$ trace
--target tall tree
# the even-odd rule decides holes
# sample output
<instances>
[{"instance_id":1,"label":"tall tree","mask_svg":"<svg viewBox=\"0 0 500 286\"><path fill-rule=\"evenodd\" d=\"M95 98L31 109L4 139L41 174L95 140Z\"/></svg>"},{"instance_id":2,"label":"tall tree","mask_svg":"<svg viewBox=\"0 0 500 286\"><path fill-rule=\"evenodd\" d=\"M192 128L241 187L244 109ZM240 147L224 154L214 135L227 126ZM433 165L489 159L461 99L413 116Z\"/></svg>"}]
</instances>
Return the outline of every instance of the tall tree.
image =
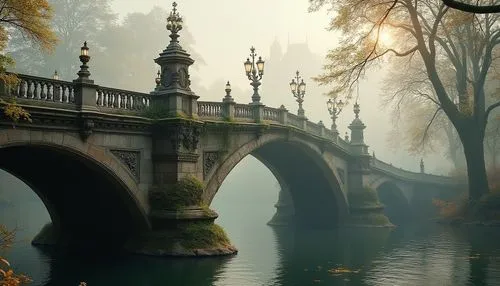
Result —
<instances>
[{"instance_id":1,"label":"tall tree","mask_svg":"<svg viewBox=\"0 0 500 286\"><path fill-rule=\"evenodd\" d=\"M51 51L56 43L57 39L49 24L52 16L52 11L50 6L46 0L0 0L0 82L4 85L10 85L18 83L15 75L5 73L8 67L12 67L15 61L3 52L12 32L18 32L33 45L46 51ZM8 261L1 256L3 250L9 247L14 239L14 232L7 230L4 226L0 225L0 285L10 285L14 286L29 283L30 279L26 276L16 274L10 267ZM26 116L29 120L29 115L22 109L14 103L7 103L0 99L0 105L4 115L14 120L22 119Z\"/></svg>"},{"instance_id":2,"label":"tall tree","mask_svg":"<svg viewBox=\"0 0 500 286\"><path fill-rule=\"evenodd\" d=\"M439 0L379 0L369 1L357 0L353 1L343 0L310 0L312 10L317 10L328 3L336 13L329 29L341 32L342 38L340 45L329 53L327 57L329 62L325 67L326 73L316 79L323 84L337 84L330 94L334 96L343 93L351 94L353 85L356 85L366 69L373 67L387 57L407 58L410 64L416 54L421 61L438 100L439 107L449 119L457 131L463 146L466 159L469 184L469 198L473 203L489 190L485 165L483 144L488 116L494 108L500 106L500 101L487 107L484 86L493 58L494 50L500 42L499 16L495 14L476 15L451 10ZM440 72L439 65L444 62L453 67L456 90L460 102L458 106L453 102L453 95L448 92L443 78L449 76ZM396 36L398 40L390 44L384 43L382 35L389 32Z\"/></svg>"},{"instance_id":3,"label":"tall tree","mask_svg":"<svg viewBox=\"0 0 500 286\"><path fill-rule=\"evenodd\" d=\"M116 19L116 14L112 13L110 6L111 0L78 1L76 0L48 0L54 11L53 17L51 25L60 40L53 53L46 53L46 51L38 49L25 41L23 36L19 33L13 33L9 43L8 52L16 60L17 64L16 72L48 77L52 75L56 69L60 78L66 80L71 80L76 78L76 73L80 64L77 57L79 53L79 50L84 41L88 41L90 46L94 49L102 47L98 41L97 36L102 29L113 23Z\"/></svg>"}]
</instances>

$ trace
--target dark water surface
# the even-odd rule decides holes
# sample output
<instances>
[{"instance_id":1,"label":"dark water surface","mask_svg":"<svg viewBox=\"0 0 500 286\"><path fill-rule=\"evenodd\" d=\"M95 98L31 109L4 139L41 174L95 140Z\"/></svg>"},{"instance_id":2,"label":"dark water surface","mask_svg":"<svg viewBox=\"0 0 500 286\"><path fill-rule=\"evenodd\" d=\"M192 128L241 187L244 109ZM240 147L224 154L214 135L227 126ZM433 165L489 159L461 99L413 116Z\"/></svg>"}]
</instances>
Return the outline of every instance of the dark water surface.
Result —
<instances>
[{"instance_id":1,"label":"dark water surface","mask_svg":"<svg viewBox=\"0 0 500 286\"><path fill-rule=\"evenodd\" d=\"M19 228L18 241L7 255L16 271L28 273L34 280L33 285L77 286L80 281L86 281L88 286L128 285L132 286L181 285L372 285L500 285L500 228L454 228L431 224L419 226L400 227L392 231L385 229L350 229L303 231L270 227L265 224L273 216L277 193L271 173L265 168L253 173L241 168L235 168L225 182L212 206L221 216L216 222L224 227L232 241L239 250L239 254L234 257L194 259L171 259L136 256L82 256L58 254L32 247L29 242L49 218L44 206L39 201L27 202L0 210L0 221ZM335 274L328 270L343 267L355 271L351 273Z\"/></svg>"},{"instance_id":2,"label":"dark water surface","mask_svg":"<svg viewBox=\"0 0 500 286\"><path fill-rule=\"evenodd\" d=\"M436 225L401 227L393 231L382 229L350 229L303 231L267 227L265 223L269 216L264 212L254 212L253 215L240 213L242 217L233 215L230 220L221 218L220 223L225 228L240 251L237 256L222 258L188 259L165 259L137 256L91 256L87 257L56 254L32 247L27 240L20 240L8 255L17 271L28 272L35 280L34 285L75 285L84 280L90 285L319 285L500 285L500 230L491 228L477 228L461 229L444 227ZM358 272L334 275L327 270L341 266ZM23 230L19 236L25 237Z\"/></svg>"}]
</instances>

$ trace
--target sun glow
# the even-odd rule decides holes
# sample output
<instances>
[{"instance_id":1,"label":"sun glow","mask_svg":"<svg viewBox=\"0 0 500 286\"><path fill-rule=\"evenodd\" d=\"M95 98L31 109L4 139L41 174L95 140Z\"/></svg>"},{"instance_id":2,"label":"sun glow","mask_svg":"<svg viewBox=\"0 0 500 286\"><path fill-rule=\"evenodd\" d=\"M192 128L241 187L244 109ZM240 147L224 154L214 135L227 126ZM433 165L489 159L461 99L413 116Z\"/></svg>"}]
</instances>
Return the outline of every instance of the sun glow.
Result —
<instances>
[{"instance_id":1,"label":"sun glow","mask_svg":"<svg viewBox=\"0 0 500 286\"><path fill-rule=\"evenodd\" d=\"M378 33L378 46L381 47L387 48L394 44L394 39L391 33L388 29L381 28L379 32ZM373 42L377 41L377 30L375 30L374 32L373 30L371 37Z\"/></svg>"}]
</instances>

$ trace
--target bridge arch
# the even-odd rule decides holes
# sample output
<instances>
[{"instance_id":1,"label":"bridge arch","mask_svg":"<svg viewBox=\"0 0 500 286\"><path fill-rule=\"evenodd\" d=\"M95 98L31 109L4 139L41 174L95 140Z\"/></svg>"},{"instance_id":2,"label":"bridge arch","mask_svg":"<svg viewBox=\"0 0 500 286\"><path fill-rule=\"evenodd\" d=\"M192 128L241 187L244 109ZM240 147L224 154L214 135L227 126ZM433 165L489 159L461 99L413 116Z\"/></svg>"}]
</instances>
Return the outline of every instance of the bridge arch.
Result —
<instances>
[{"instance_id":1,"label":"bridge arch","mask_svg":"<svg viewBox=\"0 0 500 286\"><path fill-rule=\"evenodd\" d=\"M47 131L6 129L0 131L0 168L8 172L24 182L37 194L49 212L57 238L46 243L69 244L82 244L86 246L117 245L134 231L150 229L147 213L147 204L146 195L140 190L136 181L119 160L103 148L90 142L84 143L75 134Z\"/></svg>"},{"instance_id":2,"label":"bridge arch","mask_svg":"<svg viewBox=\"0 0 500 286\"><path fill-rule=\"evenodd\" d=\"M405 195L404 192L397 184L390 180L383 180L376 184L374 189L375 189L378 195L380 201L384 206L384 211L386 215L390 220L392 222L396 224L400 224L407 221L411 218L412 214L411 207L408 199Z\"/></svg>"},{"instance_id":3,"label":"bridge arch","mask_svg":"<svg viewBox=\"0 0 500 286\"><path fill-rule=\"evenodd\" d=\"M321 150L309 142L279 134L264 134L257 139L249 141L231 152L216 165L211 175L205 180L206 184L204 195L204 201L210 204L224 180L234 167L244 158L249 155L253 155L266 166L276 177L282 188L286 188L291 194L295 212L295 218L298 224L308 226L336 225L342 222L348 212L347 203L336 174L323 157Z\"/></svg>"}]
</instances>

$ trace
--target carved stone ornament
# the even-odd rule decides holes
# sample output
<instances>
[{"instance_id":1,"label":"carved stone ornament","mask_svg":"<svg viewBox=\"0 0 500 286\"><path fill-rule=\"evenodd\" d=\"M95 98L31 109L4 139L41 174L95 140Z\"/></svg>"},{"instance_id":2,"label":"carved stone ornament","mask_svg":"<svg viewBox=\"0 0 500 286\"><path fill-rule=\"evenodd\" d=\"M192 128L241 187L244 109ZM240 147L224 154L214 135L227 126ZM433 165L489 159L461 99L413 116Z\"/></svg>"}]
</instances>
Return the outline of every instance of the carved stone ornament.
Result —
<instances>
[{"instance_id":1,"label":"carved stone ornament","mask_svg":"<svg viewBox=\"0 0 500 286\"><path fill-rule=\"evenodd\" d=\"M84 119L82 122L81 127L80 134L83 141L86 141L89 136L93 133L93 128L94 130L95 125L94 121L91 119Z\"/></svg>"},{"instance_id":2,"label":"carved stone ornament","mask_svg":"<svg viewBox=\"0 0 500 286\"><path fill-rule=\"evenodd\" d=\"M119 159L129 170L135 178L139 180L140 178L140 172L139 168L140 164L140 152L138 151L115 150L114 150L111 150L111 153Z\"/></svg>"},{"instance_id":3,"label":"carved stone ornament","mask_svg":"<svg viewBox=\"0 0 500 286\"><path fill-rule=\"evenodd\" d=\"M344 169L340 168L337 168L337 170L340 180L342 184L345 184L345 173Z\"/></svg>"},{"instance_id":4,"label":"carved stone ornament","mask_svg":"<svg viewBox=\"0 0 500 286\"><path fill-rule=\"evenodd\" d=\"M186 69L185 68L181 68L178 73L179 75L179 83L180 87L185 88L187 88L189 85L188 81L189 81L188 77L188 73Z\"/></svg>"},{"instance_id":5,"label":"carved stone ornament","mask_svg":"<svg viewBox=\"0 0 500 286\"><path fill-rule=\"evenodd\" d=\"M204 152L203 155L203 173L205 179L216 164L219 159L219 152L213 151L209 151L211 152Z\"/></svg>"},{"instance_id":6,"label":"carved stone ornament","mask_svg":"<svg viewBox=\"0 0 500 286\"><path fill-rule=\"evenodd\" d=\"M201 133L201 128L197 126L179 125L171 131L171 141L173 149L177 151L182 147L189 152L195 152L197 148L199 142L199 138Z\"/></svg>"}]
</instances>

